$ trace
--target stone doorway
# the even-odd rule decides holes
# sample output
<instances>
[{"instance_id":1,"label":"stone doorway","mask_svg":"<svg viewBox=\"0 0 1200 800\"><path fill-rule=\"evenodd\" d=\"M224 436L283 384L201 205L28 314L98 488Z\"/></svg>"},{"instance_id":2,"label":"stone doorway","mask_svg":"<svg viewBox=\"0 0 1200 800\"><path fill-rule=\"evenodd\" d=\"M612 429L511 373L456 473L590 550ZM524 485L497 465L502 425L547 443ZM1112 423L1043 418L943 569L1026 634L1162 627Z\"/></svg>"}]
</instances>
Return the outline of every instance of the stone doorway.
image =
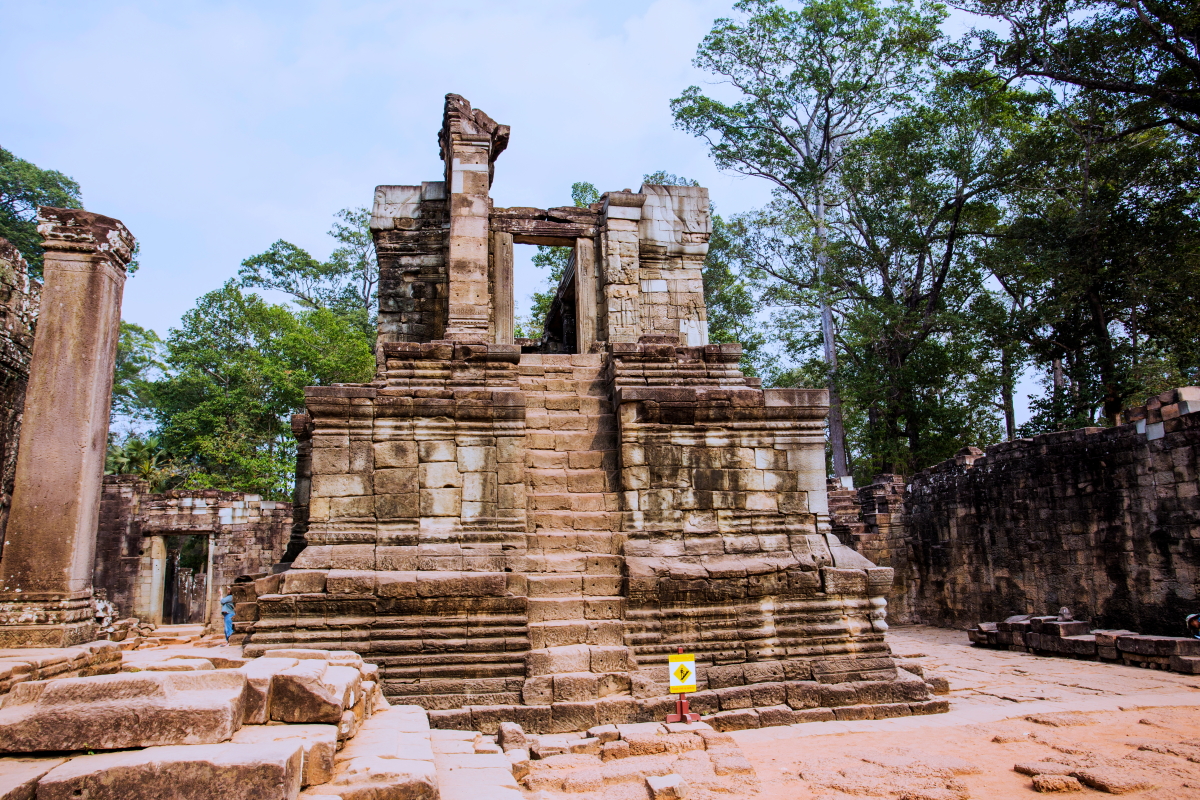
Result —
<instances>
[{"instance_id":1,"label":"stone doorway","mask_svg":"<svg viewBox=\"0 0 1200 800\"><path fill-rule=\"evenodd\" d=\"M196 624L205 622L206 590L209 580L209 536L205 534L184 534L165 537L166 543L166 561L163 577L164 583L162 616L164 624Z\"/></svg>"},{"instance_id":2,"label":"stone doorway","mask_svg":"<svg viewBox=\"0 0 1200 800\"><path fill-rule=\"evenodd\" d=\"M156 624L196 624L207 623L211 596L212 570L211 533L190 531L148 537L141 553L149 556L142 579L144 604L138 616L149 619Z\"/></svg>"}]
</instances>

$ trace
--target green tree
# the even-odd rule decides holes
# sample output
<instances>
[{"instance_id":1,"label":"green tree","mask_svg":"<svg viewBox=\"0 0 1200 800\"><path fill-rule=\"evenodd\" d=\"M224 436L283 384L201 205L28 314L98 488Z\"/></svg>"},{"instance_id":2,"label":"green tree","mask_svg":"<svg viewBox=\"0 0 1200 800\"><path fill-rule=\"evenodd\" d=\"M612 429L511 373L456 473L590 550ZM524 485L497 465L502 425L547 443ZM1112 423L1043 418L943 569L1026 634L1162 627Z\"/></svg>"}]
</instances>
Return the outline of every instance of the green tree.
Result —
<instances>
[{"instance_id":1,"label":"green tree","mask_svg":"<svg viewBox=\"0 0 1200 800\"><path fill-rule=\"evenodd\" d=\"M951 57L990 68L1010 79L1028 78L1056 83L1085 93L1095 102L1115 112L1120 121L1108 134L1118 136L1159 127L1173 127L1200 136L1200 6L1191 0L969 0L962 7L1008 27L1005 34L986 29L973 31L967 40L951 51Z\"/></svg>"},{"instance_id":2,"label":"green tree","mask_svg":"<svg viewBox=\"0 0 1200 800\"><path fill-rule=\"evenodd\" d=\"M793 10L776 0L741 0L734 5L741 19L718 19L698 50L694 65L720 78L738 97L731 103L704 94L694 85L670 103L678 127L706 140L718 168L768 180L812 220L816 264L823 269L827 261L826 214L839 202L838 183L845 146L908 101L910 93L920 86L945 12L941 5L902 0L885 4L872 0L807 0ZM840 398L835 378L837 353L831 299L820 295L824 356L831 402L829 425L836 476L848 475Z\"/></svg>"},{"instance_id":3,"label":"green tree","mask_svg":"<svg viewBox=\"0 0 1200 800\"><path fill-rule=\"evenodd\" d=\"M836 313L837 377L846 404L852 450L862 457L855 474L866 479L876 472L910 472L947 457L964 443L983 443L998 436L994 400L1002 386L977 316L985 288L975 253L1001 220L1006 189L1034 173L1017 144L1039 113L1041 98L1014 89L1000 94L973 88L974 81L947 76L925 93L925 101L846 146L840 179L843 201L827 217L826 243L817 249L812 242L819 237L812 217L786 198L740 221L737 252L767 303L783 310L776 319L786 349L809 368L824 337L819 317L820 299L828 296Z\"/></svg>"},{"instance_id":4,"label":"green tree","mask_svg":"<svg viewBox=\"0 0 1200 800\"><path fill-rule=\"evenodd\" d=\"M190 488L215 488L261 492L273 498L285 498L293 477L295 444L290 431L289 415L304 409L304 386L368 381L375 370L371 337L354 321L327 308L294 309L267 303L253 294L244 294L233 281L202 297L167 338L166 375L154 385L154 413L163 445L192 467L184 485Z\"/></svg>"},{"instance_id":5,"label":"green tree","mask_svg":"<svg viewBox=\"0 0 1200 800\"><path fill-rule=\"evenodd\" d=\"M353 319L365 331L373 333L377 308L378 264L369 227L370 213L366 208L340 210L336 216L337 221L329 233L339 244L327 261L320 261L298 246L279 239L265 252L245 259L239 272L240 286L273 289L287 293L304 308L332 310Z\"/></svg>"},{"instance_id":6,"label":"green tree","mask_svg":"<svg viewBox=\"0 0 1200 800\"><path fill-rule=\"evenodd\" d=\"M1036 413L1025 433L1116 421L1122 408L1180 382L1194 381L1199 363L1200 322L1194 314L1200 296L1200 166L1195 149L1162 126L1134 133L1123 130L1125 118L1091 96L1084 96L1055 111L1031 135L1027 151L1040 155L1043 179L1012 194L1013 220L981 256L1007 292L1014 311L1013 333L1023 340L1046 377L1047 395L1034 402Z\"/></svg>"},{"instance_id":7,"label":"green tree","mask_svg":"<svg viewBox=\"0 0 1200 800\"><path fill-rule=\"evenodd\" d=\"M36 229L36 220L39 205L67 208L82 208L80 188L77 182L60 172L42 169L0 147L0 236L11 242L27 261L31 276L40 278L42 274L43 253L41 238Z\"/></svg>"},{"instance_id":8,"label":"green tree","mask_svg":"<svg viewBox=\"0 0 1200 800\"><path fill-rule=\"evenodd\" d=\"M161 374L164 351L162 339L152 330L122 319L115 362L110 425L119 417L135 420L148 418L152 409L152 397L154 380Z\"/></svg>"},{"instance_id":9,"label":"green tree","mask_svg":"<svg viewBox=\"0 0 1200 800\"><path fill-rule=\"evenodd\" d=\"M543 335L545 320L564 274L573 249L572 247L537 245L537 251L531 260L534 266L548 271L544 291L534 291L528 316L517 319L516 324L515 335L520 338L538 339ZM571 187L571 194L573 205L579 208L585 208L599 200L599 193L593 184L585 182L574 182Z\"/></svg>"}]
</instances>

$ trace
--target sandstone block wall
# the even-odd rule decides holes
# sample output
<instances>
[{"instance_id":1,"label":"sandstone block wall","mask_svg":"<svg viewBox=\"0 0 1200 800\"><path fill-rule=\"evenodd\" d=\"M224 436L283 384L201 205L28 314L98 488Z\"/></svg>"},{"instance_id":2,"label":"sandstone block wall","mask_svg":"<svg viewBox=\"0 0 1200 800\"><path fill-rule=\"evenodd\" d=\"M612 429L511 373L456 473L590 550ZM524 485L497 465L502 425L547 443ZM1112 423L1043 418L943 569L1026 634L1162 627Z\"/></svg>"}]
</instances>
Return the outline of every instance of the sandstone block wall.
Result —
<instances>
[{"instance_id":1,"label":"sandstone block wall","mask_svg":"<svg viewBox=\"0 0 1200 800\"><path fill-rule=\"evenodd\" d=\"M1185 615L1200 611L1200 418L1200 387L1187 387L1169 392L1125 414L1129 422L1109 429L1091 428L1050 434L989 447L986 452L969 447L953 459L911 477L905 490L897 476L881 476L874 485L857 491L863 518L846 522L837 530L851 547L897 570L897 581L889 596L890 620L967 627L983 620L1056 612L1062 605L1101 628L1126 628L1152 634L1180 635Z\"/></svg>"},{"instance_id":2,"label":"sandstone block wall","mask_svg":"<svg viewBox=\"0 0 1200 800\"><path fill-rule=\"evenodd\" d=\"M7 240L0 238L0 556L3 552L3 540L12 499L20 426L23 413L35 324L40 300L40 283L28 277L26 264L22 256Z\"/></svg>"},{"instance_id":3,"label":"sandstone block wall","mask_svg":"<svg viewBox=\"0 0 1200 800\"><path fill-rule=\"evenodd\" d=\"M172 491L161 494L149 493L147 483L132 475L105 476L98 532L94 578L95 587L106 591L108 599L116 604L121 617L135 616L150 621L161 621L162 581L161 555L155 541L170 535L207 535L210 567L206 572L210 589L208 621L220 621L219 598L239 575L269 572L283 555L291 527L291 505L239 492L199 491Z\"/></svg>"}]
</instances>

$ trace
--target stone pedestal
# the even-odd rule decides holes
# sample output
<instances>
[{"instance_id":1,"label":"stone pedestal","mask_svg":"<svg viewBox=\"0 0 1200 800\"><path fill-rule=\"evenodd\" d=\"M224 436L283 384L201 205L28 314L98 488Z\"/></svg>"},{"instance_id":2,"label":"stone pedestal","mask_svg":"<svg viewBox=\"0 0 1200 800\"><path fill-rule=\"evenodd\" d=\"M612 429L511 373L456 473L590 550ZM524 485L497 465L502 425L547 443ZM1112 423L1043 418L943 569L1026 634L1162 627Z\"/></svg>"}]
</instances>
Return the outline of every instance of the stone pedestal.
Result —
<instances>
[{"instance_id":1,"label":"stone pedestal","mask_svg":"<svg viewBox=\"0 0 1200 800\"><path fill-rule=\"evenodd\" d=\"M13 503L0 568L0 647L64 647L92 640L95 625L91 606L93 563L123 287L135 240L120 221L81 210L41 208L38 226L46 247L43 298L32 355L31 369L18 455Z\"/></svg>"}]
</instances>

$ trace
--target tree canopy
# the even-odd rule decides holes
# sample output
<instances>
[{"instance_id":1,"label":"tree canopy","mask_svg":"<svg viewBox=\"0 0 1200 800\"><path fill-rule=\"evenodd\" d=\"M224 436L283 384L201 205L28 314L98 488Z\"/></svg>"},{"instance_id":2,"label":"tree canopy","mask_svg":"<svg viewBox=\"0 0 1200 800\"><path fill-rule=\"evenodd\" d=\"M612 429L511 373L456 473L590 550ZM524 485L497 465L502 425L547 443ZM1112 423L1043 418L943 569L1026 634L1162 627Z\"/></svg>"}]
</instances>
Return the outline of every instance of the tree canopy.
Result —
<instances>
[{"instance_id":1,"label":"tree canopy","mask_svg":"<svg viewBox=\"0 0 1200 800\"><path fill-rule=\"evenodd\" d=\"M40 277L42 273L42 255L41 238L36 228L38 206L49 206L65 208L82 208L81 191L77 182L60 172L40 168L0 147L0 236L13 244L27 261L31 276Z\"/></svg>"}]
</instances>

